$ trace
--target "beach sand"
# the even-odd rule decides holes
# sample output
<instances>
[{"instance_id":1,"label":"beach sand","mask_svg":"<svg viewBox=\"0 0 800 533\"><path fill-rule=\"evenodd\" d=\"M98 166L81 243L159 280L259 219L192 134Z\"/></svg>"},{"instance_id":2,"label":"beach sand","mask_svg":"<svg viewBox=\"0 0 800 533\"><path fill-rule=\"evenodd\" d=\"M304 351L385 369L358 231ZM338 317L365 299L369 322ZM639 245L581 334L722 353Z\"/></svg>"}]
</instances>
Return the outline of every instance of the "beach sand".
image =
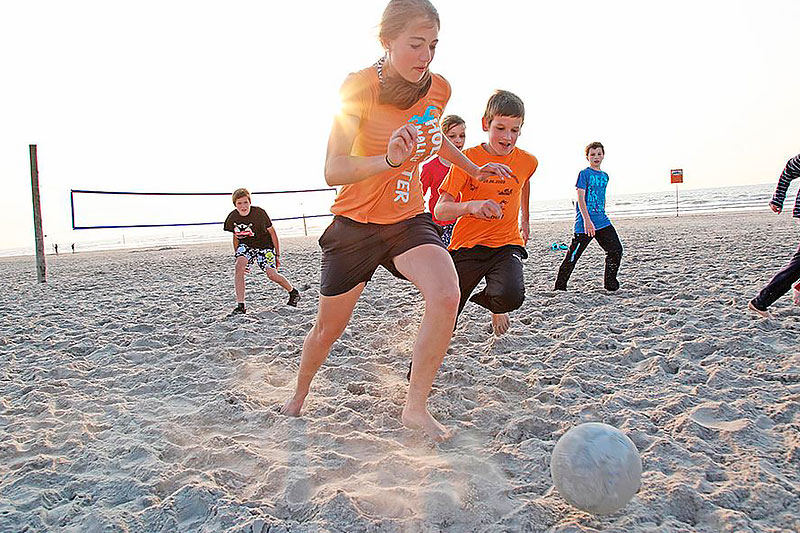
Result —
<instances>
[{"instance_id":1,"label":"beach sand","mask_svg":"<svg viewBox=\"0 0 800 533\"><path fill-rule=\"evenodd\" d=\"M358 303L351 323L318 374L301 418L283 418L276 409L292 391L303 339L314 321L318 296L320 251L314 238L284 239L284 274L304 291L298 309L285 306L286 293L254 269L247 279L248 315L234 319L225 316L234 305L230 244L48 256L48 284L37 285L33 258L0 259L0 531L135 532L216 531L266 532L611 531L800 531L800 310L787 294L772 309L775 319L762 320L746 312L747 302L795 252L800 234L797 220L765 212L614 221L625 247L618 294L602 291L602 251L593 243L577 266L566 294L551 291L563 253L550 251L552 241L569 241L570 222L534 223L525 270L527 298L504 338L489 334L489 313L470 302L462 316L431 396L431 412L457 432L452 441L437 446L399 421L407 389L405 375L423 304L416 290L380 269ZM597 518L570 507L552 486L548 459L557 440L569 427L596 420L621 428L637 445L643 461L642 489L622 511Z\"/></svg>"}]
</instances>

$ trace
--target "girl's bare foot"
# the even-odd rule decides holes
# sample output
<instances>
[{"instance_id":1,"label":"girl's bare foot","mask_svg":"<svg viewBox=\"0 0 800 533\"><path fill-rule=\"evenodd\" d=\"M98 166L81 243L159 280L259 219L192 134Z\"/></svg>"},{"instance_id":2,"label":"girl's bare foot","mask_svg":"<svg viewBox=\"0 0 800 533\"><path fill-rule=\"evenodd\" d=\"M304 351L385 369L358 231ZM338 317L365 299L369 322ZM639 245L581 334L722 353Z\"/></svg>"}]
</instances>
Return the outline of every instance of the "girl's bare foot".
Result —
<instances>
[{"instance_id":1,"label":"girl's bare foot","mask_svg":"<svg viewBox=\"0 0 800 533\"><path fill-rule=\"evenodd\" d=\"M507 313L497 314L492 313L492 325L493 331L496 336L500 336L506 333L510 326L510 320Z\"/></svg>"},{"instance_id":2,"label":"girl's bare foot","mask_svg":"<svg viewBox=\"0 0 800 533\"><path fill-rule=\"evenodd\" d=\"M304 402L305 396L297 398L296 394L286 401L279 411L283 415L295 417L299 416Z\"/></svg>"},{"instance_id":3,"label":"girl's bare foot","mask_svg":"<svg viewBox=\"0 0 800 533\"><path fill-rule=\"evenodd\" d=\"M421 410L413 410L406 406L403 411L401 419L403 424L408 428L422 430L429 437L436 442L442 442L452 437L452 432L432 417L425 407Z\"/></svg>"}]
</instances>

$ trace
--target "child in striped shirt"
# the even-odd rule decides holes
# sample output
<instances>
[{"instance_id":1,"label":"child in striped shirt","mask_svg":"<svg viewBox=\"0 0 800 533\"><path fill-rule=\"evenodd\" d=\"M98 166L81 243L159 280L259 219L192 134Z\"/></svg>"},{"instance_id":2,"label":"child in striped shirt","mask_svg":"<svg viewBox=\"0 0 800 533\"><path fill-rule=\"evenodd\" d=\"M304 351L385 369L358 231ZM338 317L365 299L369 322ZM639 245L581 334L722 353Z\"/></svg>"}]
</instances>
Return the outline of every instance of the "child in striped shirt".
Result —
<instances>
[{"instance_id":1,"label":"child in striped shirt","mask_svg":"<svg viewBox=\"0 0 800 533\"><path fill-rule=\"evenodd\" d=\"M793 290L793 299L795 304L800 305L800 283L796 283L800 278L800 246L788 264L772 278L770 282L760 291L758 295L749 302L748 308L763 318L772 318L771 313L766 309L792 288ZM780 177L775 193L769 204L773 212L781 214L790 182L796 178L800 177L800 153L788 161L783 172ZM800 192L796 200L793 212L793 217L800 218Z\"/></svg>"}]
</instances>

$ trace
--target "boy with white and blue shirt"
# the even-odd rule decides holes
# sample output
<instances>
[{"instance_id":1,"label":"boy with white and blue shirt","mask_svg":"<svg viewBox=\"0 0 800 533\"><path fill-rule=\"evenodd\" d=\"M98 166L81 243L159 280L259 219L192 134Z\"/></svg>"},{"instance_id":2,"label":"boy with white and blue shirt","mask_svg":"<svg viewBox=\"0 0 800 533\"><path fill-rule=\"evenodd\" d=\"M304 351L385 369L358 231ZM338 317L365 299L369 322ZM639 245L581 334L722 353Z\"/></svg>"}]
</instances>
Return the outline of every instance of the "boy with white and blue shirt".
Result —
<instances>
[{"instance_id":1,"label":"boy with white and blue shirt","mask_svg":"<svg viewBox=\"0 0 800 533\"><path fill-rule=\"evenodd\" d=\"M623 248L615 229L605 212L605 196L609 178L608 174L599 169L604 157L604 146L597 141L586 146L585 153L590 166L580 172L576 183L577 195L576 215L573 239L559 270L554 290L566 290L568 281L578 260L594 237L606 253L604 284L605 290L614 291L619 289L617 275L621 261Z\"/></svg>"},{"instance_id":2,"label":"boy with white and blue shirt","mask_svg":"<svg viewBox=\"0 0 800 533\"><path fill-rule=\"evenodd\" d=\"M793 299L795 304L800 305L800 282L792 287L800 278L800 246L790 261L790 262L772 278L768 284L749 302L748 308L760 316L766 318L773 318L768 308L793 287ZM780 214L782 211L788 188L792 180L800 178L800 153L788 161L779 179L777 187L769 206L773 212ZM794 205L793 217L800 218L800 191Z\"/></svg>"}]
</instances>

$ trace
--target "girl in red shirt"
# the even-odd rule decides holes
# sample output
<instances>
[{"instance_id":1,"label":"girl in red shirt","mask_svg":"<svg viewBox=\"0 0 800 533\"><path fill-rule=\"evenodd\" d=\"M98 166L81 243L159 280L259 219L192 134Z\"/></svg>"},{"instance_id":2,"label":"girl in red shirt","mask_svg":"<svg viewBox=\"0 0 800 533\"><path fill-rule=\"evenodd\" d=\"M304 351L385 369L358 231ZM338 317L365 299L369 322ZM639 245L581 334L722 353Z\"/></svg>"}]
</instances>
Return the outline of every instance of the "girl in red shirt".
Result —
<instances>
[{"instance_id":1,"label":"girl in red shirt","mask_svg":"<svg viewBox=\"0 0 800 533\"><path fill-rule=\"evenodd\" d=\"M423 164L420 176L422 187L423 195L430 191L430 196L428 202L428 210L432 215L439 197L439 189L451 166L450 162L439 155ZM441 129L444 134L458 150L463 150L465 143L465 121L457 115L448 115L441 121ZM432 220L442 228L442 240L445 246L449 246L456 220L440 221L434 215Z\"/></svg>"}]
</instances>

